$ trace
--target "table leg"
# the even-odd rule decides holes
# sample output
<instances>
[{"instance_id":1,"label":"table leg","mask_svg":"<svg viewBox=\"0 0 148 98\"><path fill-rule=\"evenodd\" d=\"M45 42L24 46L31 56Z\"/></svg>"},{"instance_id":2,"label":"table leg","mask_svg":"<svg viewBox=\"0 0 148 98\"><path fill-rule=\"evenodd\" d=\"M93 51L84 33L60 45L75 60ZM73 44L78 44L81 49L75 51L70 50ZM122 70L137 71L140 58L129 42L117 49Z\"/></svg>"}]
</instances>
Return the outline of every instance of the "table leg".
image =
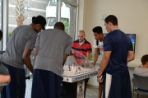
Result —
<instances>
[{"instance_id":1,"label":"table leg","mask_svg":"<svg viewBox=\"0 0 148 98\"><path fill-rule=\"evenodd\" d=\"M77 82L77 98L84 98L85 90L85 80L84 80Z\"/></svg>"}]
</instances>

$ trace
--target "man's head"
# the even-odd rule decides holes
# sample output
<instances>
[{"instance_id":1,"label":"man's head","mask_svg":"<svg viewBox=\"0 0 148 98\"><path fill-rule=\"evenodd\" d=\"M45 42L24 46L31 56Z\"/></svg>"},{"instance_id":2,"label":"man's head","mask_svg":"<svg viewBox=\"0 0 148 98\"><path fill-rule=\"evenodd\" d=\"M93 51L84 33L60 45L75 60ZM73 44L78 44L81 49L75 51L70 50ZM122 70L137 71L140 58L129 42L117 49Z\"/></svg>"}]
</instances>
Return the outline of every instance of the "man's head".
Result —
<instances>
[{"instance_id":1,"label":"man's head","mask_svg":"<svg viewBox=\"0 0 148 98\"><path fill-rule=\"evenodd\" d=\"M65 28L65 27L63 23L61 22L56 22L54 26L55 29L63 30L64 32Z\"/></svg>"},{"instance_id":2,"label":"man's head","mask_svg":"<svg viewBox=\"0 0 148 98\"><path fill-rule=\"evenodd\" d=\"M78 33L78 37L80 42L83 42L85 39L85 31L84 30L80 30Z\"/></svg>"},{"instance_id":3,"label":"man's head","mask_svg":"<svg viewBox=\"0 0 148 98\"><path fill-rule=\"evenodd\" d=\"M142 64L145 68L146 65L148 68L148 55L147 54L143 56L142 56L141 60Z\"/></svg>"},{"instance_id":4,"label":"man's head","mask_svg":"<svg viewBox=\"0 0 148 98\"><path fill-rule=\"evenodd\" d=\"M46 21L46 20L43 16L39 15L40 16L32 17L32 25L33 29L37 32L41 32L40 31L45 29Z\"/></svg>"},{"instance_id":5,"label":"man's head","mask_svg":"<svg viewBox=\"0 0 148 98\"><path fill-rule=\"evenodd\" d=\"M107 32L110 32L118 28L118 21L117 17L113 15L110 15L106 17L105 20L105 25Z\"/></svg>"},{"instance_id":6,"label":"man's head","mask_svg":"<svg viewBox=\"0 0 148 98\"><path fill-rule=\"evenodd\" d=\"M103 31L101 26L97 26L93 28L92 31L94 32L94 36L96 40L103 40Z\"/></svg>"}]
</instances>

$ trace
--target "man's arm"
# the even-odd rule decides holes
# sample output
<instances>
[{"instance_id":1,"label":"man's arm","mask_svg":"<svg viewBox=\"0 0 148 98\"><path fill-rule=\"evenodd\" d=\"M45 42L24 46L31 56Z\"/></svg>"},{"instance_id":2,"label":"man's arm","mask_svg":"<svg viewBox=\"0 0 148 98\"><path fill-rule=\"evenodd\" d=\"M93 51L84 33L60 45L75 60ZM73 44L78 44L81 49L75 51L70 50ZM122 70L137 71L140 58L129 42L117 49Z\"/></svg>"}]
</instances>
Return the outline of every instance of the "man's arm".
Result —
<instances>
[{"instance_id":1,"label":"man's arm","mask_svg":"<svg viewBox=\"0 0 148 98\"><path fill-rule=\"evenodd\" d=\"M94 59L94 63L92 64L96 65L96 63L99 57L100 49L99 48L95 48Z\"/></svg>"},{"instance_id":2,"label":"man's arm","mask_svg":"<svg viewBox=\"0 0 148 98\"><path fill-rule=\"evenodd\" d=\"M67 41L65 51L63 61L63 66L65 64L67 57L71 54L72 44L72 38L68 38Z\"/></svg>"},{"instance_id":3,"label":"man's arm","mask_svg":"<svg viewBox=\"0 0 148 98\"><path fill-rule=\"evenodd\" d=\"M31 72L33 72L33 66L32 66L30 57L32 49L25 48L24 50L23 57L23 61L24 63Z\"/></svg>"},{"instance_id":4,"label":"man's arm","mask_svg":"<svg viewBox=\"0 0 148 98\"><path fill-rule=\"evenodd\" d=\"M134 51L128 51L128 56L127 61L129 62L135 59L135 56Z\"/></svg>"},{"instance_id":5,"label":"man's arm","mask_svg":"<svg viewBox=\"0 0 148 98\"><path fill-rule=\"evenodd\" d=\"M0 84L2 84L9 83L11 80L10 75L0 75Z\"/></svg>"},{"instance_id":6,"label":"man's arm","mask_svg":"<svg viewBox=\"0 0 148 98\"><path fill-rule=\"evenodd\" d=\"M104 54L103 59L101 63L101 66L98 73L98 77L101 77L104 71L105 70L110 58L111 52L112 51L105 51Z\"/></svg>"}]
</instances>

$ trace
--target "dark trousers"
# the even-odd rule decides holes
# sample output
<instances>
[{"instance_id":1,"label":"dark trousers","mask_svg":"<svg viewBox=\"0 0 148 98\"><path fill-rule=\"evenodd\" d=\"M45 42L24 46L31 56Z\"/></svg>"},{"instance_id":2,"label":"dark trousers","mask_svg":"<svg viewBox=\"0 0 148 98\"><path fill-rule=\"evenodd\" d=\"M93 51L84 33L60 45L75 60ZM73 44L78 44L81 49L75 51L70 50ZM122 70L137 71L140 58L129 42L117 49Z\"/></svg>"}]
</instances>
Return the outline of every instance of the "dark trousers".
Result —
<instances>
[{"instance_id":1,"label":"dark trousers","mask_svg":"<svg viewBox=\"0 0 148 98\"><path fill-rule=\"evenodd\" d=\"M32 93L31 98L61 98L62 86L62 77L59 76L49 71L37 69L35 69L33 73L33 80L32 89Z\"/></svg>"},{"instance_id":2,"label":"dark trousers","mask_svg":"<svg viewBox=\"0 0 148 98\"><path fill-rule=\"evenodd\" d=\"M107 98L132 98L131 87L130 76L127 68L126 70L122 70L113 74L112 75L111 84L110 88L109 97ZM106 92L105 91L104 89L104 96ZM105 98L105 96L102 97ZM110 82L109 80L108 82Z\"/></svg>"},{"instance_id":3,"label":"dark trousers","mask_svg":"<svg viewBox=\"0 0 148 98\"><path fill-rule=\"evenodd\" d=\"M77 82L73 83L71 83L63 82L63 98L76 98L77 96ZM85 83L84 94L84 98L86 98L86 94L87 84L89 79L85 79Z\"/></svg>"},{"instance_id":4,"label":"dark trousers","mask_svg":"<svg viewBox=\"0 0 148 98\"><path fill-rule=\"evenodd\" d=\"M3 88L2 93L1 92L2 96L0 97L5 98L25 98L25 90L26 86L25 77L25 70L24 69L16 68L6 64L4 64L8 69L9 73L11 77L11 81L9 85Z\"/></svg>"}]
</instances>

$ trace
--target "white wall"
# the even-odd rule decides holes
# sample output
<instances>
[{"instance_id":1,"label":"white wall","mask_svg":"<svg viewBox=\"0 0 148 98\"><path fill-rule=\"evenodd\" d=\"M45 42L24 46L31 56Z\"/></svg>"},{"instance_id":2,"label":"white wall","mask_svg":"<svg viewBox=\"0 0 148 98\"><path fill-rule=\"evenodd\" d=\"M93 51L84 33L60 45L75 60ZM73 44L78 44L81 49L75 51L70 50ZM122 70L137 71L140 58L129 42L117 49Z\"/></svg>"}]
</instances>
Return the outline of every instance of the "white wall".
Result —
<instances>
[{"instance_id":1,"label":"white wall","mask_svg":"<svg viewBox=\"0 0 148 98\"><path fill-rule=\"evenodd\" d=\"M135 33L137 34L136 53L136 59L128 65L132 66L136 66L140 64L140 59L142 55L148 53L148 0L80 0L79 22L79 29L83 29L82 28L87 32L87 37L90 42L93 42L94 39L92 31L91 31L94 26L99 25L103 27L105 34L106 32L104 25L104 21L103 20L107 15L112 14L116 15L118 17L119 21L119 26L122 31L129 33Z\"/></svg>"}]
</instances>

